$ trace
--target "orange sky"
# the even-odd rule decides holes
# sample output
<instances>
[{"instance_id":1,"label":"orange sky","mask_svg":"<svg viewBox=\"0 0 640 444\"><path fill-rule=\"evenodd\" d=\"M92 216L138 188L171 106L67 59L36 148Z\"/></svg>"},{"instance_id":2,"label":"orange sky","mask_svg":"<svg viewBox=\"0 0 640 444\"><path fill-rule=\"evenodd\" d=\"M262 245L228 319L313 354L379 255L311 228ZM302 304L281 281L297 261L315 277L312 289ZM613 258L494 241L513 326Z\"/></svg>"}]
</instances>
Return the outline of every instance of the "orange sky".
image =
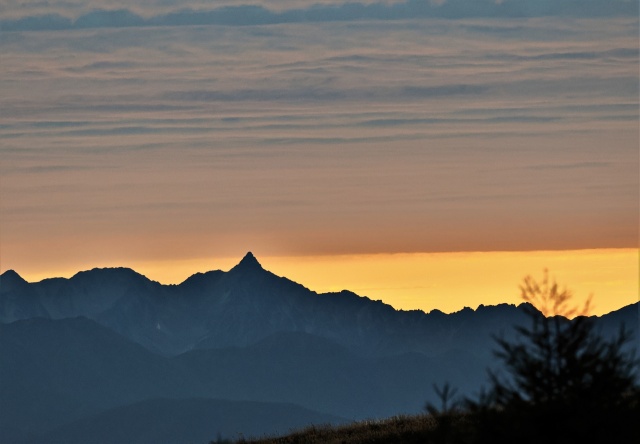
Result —
<instances>
[{"instance_id":1,"label":"orange sky","mask_svg":"<svg viewBox=\"0 0 640 444\"><path fill-rule=\"evenodd\" d=\"M230 267L250 250L270 269L319 291L343 288L386 301L397 307L450 310L517 299L517 285L525 274L540 275L546 266L579 295L595 293L597 310L606 311L637 299L640 126L638 102L638 14L610 13L603 0L599 17L566 19L564 15L522 18L461 16L457 19L420 18L286 23L261 26L143 26L6 32L0 40L0 91L4 92L0 125L0 270L13 269L30 280L101 266L128 266L163 282L175 282L196 271ZM48 2L32 10L74 16L93 8L94 0ZM11 1L0 12L0 20L32 13L21 1ZM173 6L154 0L136 12L150 18ZM306 2L262 0L263 6L288 8ZM503 6L486 1L483 7L499 10ZM126 5L124 1L110 0L107 5Z\"/></svg>"}]
</instances>

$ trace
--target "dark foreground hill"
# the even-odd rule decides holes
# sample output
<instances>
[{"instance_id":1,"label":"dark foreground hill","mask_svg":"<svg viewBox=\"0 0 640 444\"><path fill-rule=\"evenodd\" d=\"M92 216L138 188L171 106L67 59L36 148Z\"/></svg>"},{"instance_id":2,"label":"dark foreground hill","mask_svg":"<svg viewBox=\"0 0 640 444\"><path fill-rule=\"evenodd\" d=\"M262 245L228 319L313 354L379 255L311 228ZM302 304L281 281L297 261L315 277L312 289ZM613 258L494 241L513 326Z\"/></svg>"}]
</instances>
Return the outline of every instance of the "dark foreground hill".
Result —
<instances>
[{"instance_id":1,"label":"dark foreground hill","mask_svg":"<svg viewBox=\"0 0 640 444\"><path fill-rule=\"evenodd\" d=\"M449 382L466 395L477 391L486 379L486 368L494 366L492 334L512 335L512 326L524 321L523 307L504 305L463 310L453 314L396 311L388 305L347 292L320 294L264 270L250 253L229 272L215 271L192 276L180 285L161 285L127 269L98 269L79 273L70 279L51 279L29 284L13 271L3 273L0 283L0 442L88 442L123 443L117 431L127 424L127 436L145 443L163 429L167 444L180 435L201 443L203 434L231 436L280 432L310 423L379 418L420 412L426 401L433 400L432 384ZM638 335L638 303L597 319L597 329L605 336L611 336L623 322ZM88 429L102 429L104 440L96 441L83 434ZM224 424L238 424L231 433Z\"/></svg>"}]
</instances>

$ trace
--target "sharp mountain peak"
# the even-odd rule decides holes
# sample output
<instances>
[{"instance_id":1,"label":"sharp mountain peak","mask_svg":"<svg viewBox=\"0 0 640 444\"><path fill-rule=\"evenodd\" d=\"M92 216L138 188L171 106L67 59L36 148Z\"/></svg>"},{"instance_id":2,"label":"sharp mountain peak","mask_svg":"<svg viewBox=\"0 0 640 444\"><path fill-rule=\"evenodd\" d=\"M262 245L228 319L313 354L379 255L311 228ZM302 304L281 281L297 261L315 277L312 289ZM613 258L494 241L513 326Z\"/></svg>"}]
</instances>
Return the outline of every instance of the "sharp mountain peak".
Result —
<instances>
[{"instance_id":1,"label":"sharp mountain peak","mask_svg":"<svg viewBox=\"0 0 640 444\"><path fill-rule=\"evenodd\" d=\"M248 252L239 263L229 271L248 270L263 270L263 268L255 257L252 252Z\"/></svg>"}]
</instances>

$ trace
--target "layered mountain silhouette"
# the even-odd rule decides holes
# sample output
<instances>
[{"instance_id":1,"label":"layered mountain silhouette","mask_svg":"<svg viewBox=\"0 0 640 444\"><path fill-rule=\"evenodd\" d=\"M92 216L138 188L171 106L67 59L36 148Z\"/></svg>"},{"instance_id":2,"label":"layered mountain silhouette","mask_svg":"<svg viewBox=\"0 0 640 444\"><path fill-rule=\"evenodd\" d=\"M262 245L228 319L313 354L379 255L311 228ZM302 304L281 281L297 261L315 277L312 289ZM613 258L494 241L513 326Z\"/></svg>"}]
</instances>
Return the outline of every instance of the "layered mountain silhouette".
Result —
<instances>
[{"instance_id":1,"label":"layered mountain silhouette","mask_svg":"<svg viewBox=\"0 0 640 444\"><path fill-rule=\"evenodd\" d=\"M377 356L414 351L432 355L454 348L458 341L471 341L481 333L496 332L496 326L509 326L520 319L521 313L516 307L505 305L480 309L485 316L475 317L470 309L448 316L436 311L427 315L420 311L397 311L387 304L362 297L348 291L318 294L296 283L264 270L252 254L248 254L229 272L216 271L195 274L179 285L162 285L126 268L96 269L79 273L69 279L55 278L29 284L11 270L0 276L0 321L5 323L37 317L53 320L81 316L91 319L152 351L169 356L192 350L249 345L278 332L303 332L330 339L360 354ZM460 328L468 323L474 324L472 328Z\"/></svg>"},{"instance_id":2,"label":"layered mountain silhouette","mask_svg":"<svg viewBox=\"0 0 640 444\"><path fill-rule=\"evenodd\" d=\"M492 366L493 335L511 336L514 325L525 321L523 306L503 305L464 310L448 315L438 311L397 311L390 306L347 291L320 294L265 270L250 252L230 272L216 271L195 274L179 285L161 285L127 268L95 269L79 273L69 279L55 278L29 284L11 269L0 277L0 442L31 443L78 442L109 443L148 443L207 442L221 436L230 437L280 433L311 423L332 423L418 412L433 395L431 384L449 382L468 395L479 389L486 379L486 368ZM596 319L603 336L613 335L622 323L638 334L638 303Z\"/></svg>"}]
</instances>

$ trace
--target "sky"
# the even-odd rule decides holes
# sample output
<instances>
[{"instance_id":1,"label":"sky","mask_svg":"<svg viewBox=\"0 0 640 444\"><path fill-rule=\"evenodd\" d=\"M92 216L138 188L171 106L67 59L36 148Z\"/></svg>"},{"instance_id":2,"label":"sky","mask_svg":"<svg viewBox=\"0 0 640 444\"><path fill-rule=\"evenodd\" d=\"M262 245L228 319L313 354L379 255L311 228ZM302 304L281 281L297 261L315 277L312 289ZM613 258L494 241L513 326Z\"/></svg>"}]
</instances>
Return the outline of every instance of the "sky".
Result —
<instances>
[{"instance_id":1,"label":"sky","mask_svg":"<svg viewBox=\"0 0 640 444\"><path fill-rule=\"evenodd\" d=\"M638 301L639 152L638 3L624 0L458 0L357 2L282 0L211 1L125 0L3 1L0 9L0 272L12 268L29 280L72 275L78 271L100 266L129 266L161 282L177 282L198 271L230 267L251 250L266 267L321 292L343 287L402 308L455 310L467 306L518 300L518 283L527 274L540 276L544 267L582 295L593 292L602 312Z\"/></svg>"}]
</instances>

